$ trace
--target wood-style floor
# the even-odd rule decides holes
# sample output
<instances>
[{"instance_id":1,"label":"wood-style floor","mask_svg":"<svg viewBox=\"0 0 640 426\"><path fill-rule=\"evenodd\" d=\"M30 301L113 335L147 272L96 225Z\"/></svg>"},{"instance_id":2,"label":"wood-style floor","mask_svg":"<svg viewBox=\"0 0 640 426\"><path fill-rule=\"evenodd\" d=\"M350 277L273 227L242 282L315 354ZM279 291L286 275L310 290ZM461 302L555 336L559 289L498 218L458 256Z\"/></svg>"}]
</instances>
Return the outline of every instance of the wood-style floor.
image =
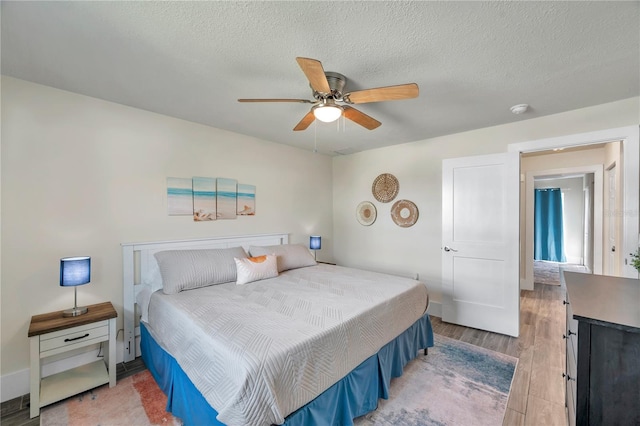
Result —
<instances>
[{"instance_id":1,"label":"wood-style floor","mask_svg":"<svg viewBox=\"0 0 640 426\"><path fill-rule=\"evenodd\" d=\"M520 337L516 338L465 327L444 323L437 317L431 317L433 328L435 333L516 357L519 359L513 382L503 425L513 426L522 425L548 426L557 425L566 426L564 398L564 380L562 376L565 366L565 346L562 337L565 328L564 287L552 285L535 284L534 291L521 291ZM29 419L29 394L3 403L0 423L4 426L34 426L39 424L39 418ZM118 364L117 378L120 379L145 369L140 359L128 364Z\"/></svg>"}]
</instances>

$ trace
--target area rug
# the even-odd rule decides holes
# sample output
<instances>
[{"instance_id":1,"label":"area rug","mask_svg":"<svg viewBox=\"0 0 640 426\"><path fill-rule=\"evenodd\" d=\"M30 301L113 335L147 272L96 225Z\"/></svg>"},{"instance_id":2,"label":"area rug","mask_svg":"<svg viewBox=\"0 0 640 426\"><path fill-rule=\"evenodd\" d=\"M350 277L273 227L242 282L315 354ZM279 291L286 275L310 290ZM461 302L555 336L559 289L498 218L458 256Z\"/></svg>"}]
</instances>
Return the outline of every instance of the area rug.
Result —
<instances>
[{"instance_id":1,"label":"area rug","mask_svg":"<svg viewBox=\"0 0 640 426\"><path fill-rule=\"evenodd\" d=\"M559 264L555 262L539 261L534 261L533 276L534 274L534 283L549 285L554 285L558 286L561 285L560 279Z\"/></svg>"},{"instance_id":2,"label":"area rug","mask_svg":"<svg viewBox=\"0 0 640 426\"><path fill-rule=\"evenodd\" d=\"M359 426L377 425L381 426L484 425L502 425L514 372L518 361L516 358L435 334L435 346L430 348L426 357L421 355L407 364L401 377L392 380L389 400L380 400L377 410L357 419L355 424Z\"/></svg>"},{"instance_id":3,"label":"area rug","mask_svg":"<svg viewBox=\"0 0 640 426\"><path fill-rule=\"evenodd\" d=\"M511 384L517 362L515 358L435 334L435 347L430 348L427 356L420 355L408 363L402 376L392 380L389 400L379 400L378 410L354 420L357 426L378 425L382 426L483 425L502 425ZM41 426L71 425L98 425L102 426L119 425L179 425L180 421L165 411L166 398L147 370L133 376L120 380L114 388L104 386L45 408L41 412Z\"/></svg>"},{"instance_id":4,"label":"area rug","mask_svg":"<svg viewBox=\"0 0 640 426\"><path fill-rule=\"evenodd\" d=\"M165 411L167 398L158 386L149 371L145 370L132 376L119 380L113 389L105 385L90 391L41 409L40 420L41 426L140 426L163 425L182 425L180 421Z\"/></svg>"}]
</instances>

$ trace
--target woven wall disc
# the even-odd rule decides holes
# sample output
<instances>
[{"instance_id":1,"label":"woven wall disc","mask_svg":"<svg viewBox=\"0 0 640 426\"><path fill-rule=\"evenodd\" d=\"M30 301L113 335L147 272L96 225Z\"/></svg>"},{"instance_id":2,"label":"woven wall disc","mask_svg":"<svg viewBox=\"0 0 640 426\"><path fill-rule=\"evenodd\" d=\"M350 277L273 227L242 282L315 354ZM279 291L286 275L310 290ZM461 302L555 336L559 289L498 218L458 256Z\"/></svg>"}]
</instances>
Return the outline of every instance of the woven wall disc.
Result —
<instances>
[{"instance_id":1,"label":"woven wall disc","mask_svg":"<svg viewBox=\"0 0 640 426\"><path fill-rule=\"evenodd\" d=\"M373 195L377 201L385 203L392 201L397 195L399 191L399 183L397 178L393 175L388 173L384 173L376 177L372 185L372 191Z\"/></svg>"},{"instance_id":2,"label":"woven wall disc","mask_svg":"<svg viewBox=\"0 0 640 426\"><path fill-rule=\"evenodd\" d=\"M403 227L408 227L412 226L416 223L419 214L417 206L412 202L408 200L399 200L394 203L391 209L391 215L392 219L398 226Z\"/></svg>"},{"instance_id":3,"label":"woven wall disc","mask_svg":"<svg viewBox=\"0 0 640 426\"><path fill-rule=\"evenodd\" d=\"M377 217L377 211L374 205L371 202L365 201L360 203L357 207L356 212L356 216L359 223L365 226L368 226L374 223Z\"/></svg>"}]
</instances>

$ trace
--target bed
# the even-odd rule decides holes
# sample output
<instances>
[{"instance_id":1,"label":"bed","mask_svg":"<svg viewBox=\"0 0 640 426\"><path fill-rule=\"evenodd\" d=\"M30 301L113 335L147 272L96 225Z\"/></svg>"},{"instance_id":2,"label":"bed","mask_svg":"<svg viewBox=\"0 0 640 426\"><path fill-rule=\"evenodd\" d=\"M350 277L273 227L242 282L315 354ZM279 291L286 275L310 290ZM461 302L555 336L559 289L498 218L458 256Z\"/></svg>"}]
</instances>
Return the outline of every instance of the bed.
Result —
<instances>
[{"instance_id":1,"label":"bed","mask_svg":"<svg viewBox=\"0 0 640 426\"><path fill-rule=\"evenodd\" d=\"M149 243L123 244L125 362L140 355L163 391L168 395L167 409L187 424L240 425L264 425L353 424L353 419L375 409L379 398L387 398L390 379L402 375L402 367L422 350L434 345L431 325L427 314L428 296L424 284L411 279L325 264L317 264L305 246L289 244L287 233ZM197 284L203 273L208 278ZM254 259L243 259L249 252Z\"/></svg>"}]
</instances>

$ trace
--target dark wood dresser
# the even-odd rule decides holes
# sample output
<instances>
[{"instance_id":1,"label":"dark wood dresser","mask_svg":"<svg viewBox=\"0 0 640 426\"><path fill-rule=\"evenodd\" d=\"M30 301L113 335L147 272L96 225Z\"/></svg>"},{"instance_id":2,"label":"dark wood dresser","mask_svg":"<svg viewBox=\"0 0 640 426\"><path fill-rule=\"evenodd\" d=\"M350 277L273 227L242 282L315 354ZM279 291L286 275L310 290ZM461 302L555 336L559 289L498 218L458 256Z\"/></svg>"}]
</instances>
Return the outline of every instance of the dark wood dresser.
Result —
<instances>
[{"instance_id":1,"label":"dark wood dresser","mask_svg":"<svg viewBox=\"0 0 640 426\"><path fill-rule=\"evenodd\" d=\"M640 425L640 280L564 271L564 280L566 284L567 298L565 302L567 315L566 340L566 401L569 425Z\"/></svg>"}]
</instances>

